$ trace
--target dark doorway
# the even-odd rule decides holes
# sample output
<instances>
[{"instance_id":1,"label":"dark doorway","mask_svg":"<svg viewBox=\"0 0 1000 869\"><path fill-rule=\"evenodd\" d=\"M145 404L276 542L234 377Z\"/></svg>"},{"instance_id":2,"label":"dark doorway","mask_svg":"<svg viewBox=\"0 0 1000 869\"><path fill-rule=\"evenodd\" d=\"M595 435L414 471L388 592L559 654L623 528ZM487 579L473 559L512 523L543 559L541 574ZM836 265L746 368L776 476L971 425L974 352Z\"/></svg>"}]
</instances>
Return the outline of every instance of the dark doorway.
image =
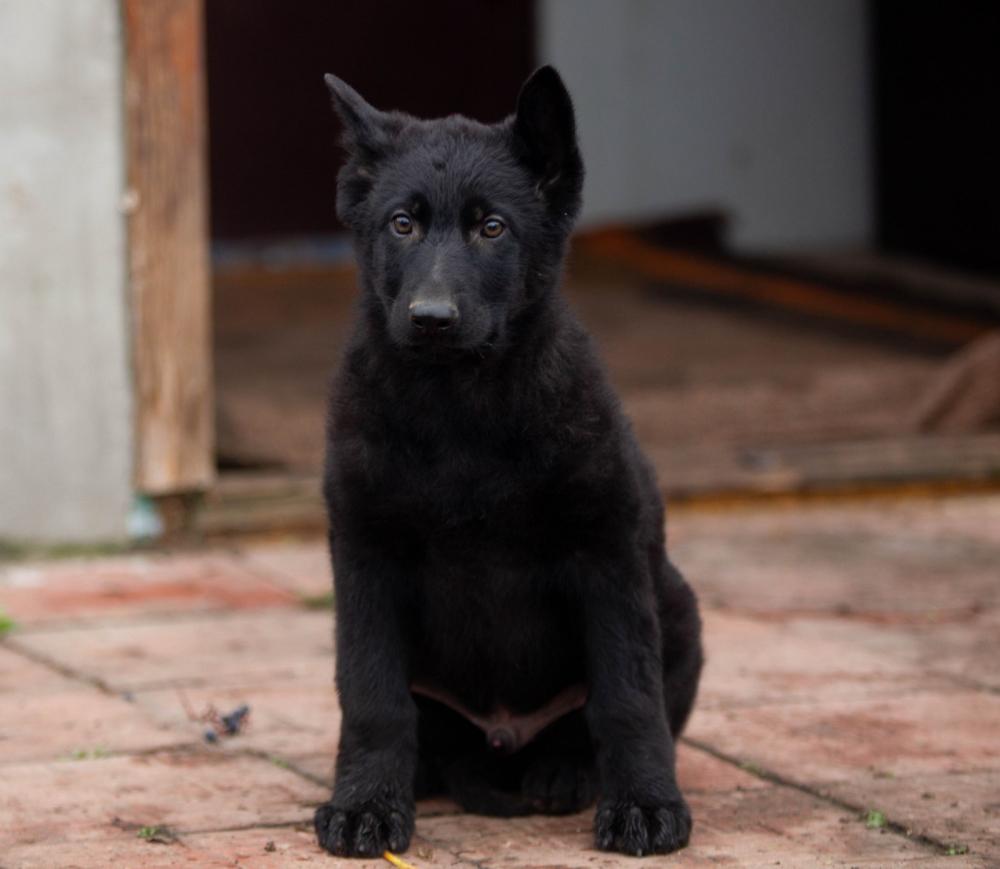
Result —
<instances>
[{"instance_id":1,"label":"dark doorway","mask_svg":"<svg viewBox=\"0 0 1000 869\"><path fill-rule=\"evenodd\" d=\"M873 0L879 242L883 249L970 270L1000 275L1000 124L997 117L1000 104L1000 5L993 0L910 2L906 0Z\"/></svg>"},{"instance_id":2,"label":"dark doorway","mask_svg":"<svg viewBox=\"0 0 1000 869\"><path fill-rule=\"evenodd\" d=\"M214 241L259 237L321 235L339 229L334 209L335 180L340 158L336 144L338 131L322 76L329 71L341 76L378 108L404 110L427 118L458 112L485 122L498 121L512 110L519 87L534 66L534 12L532 0L437 0L433 3L398 3L385 0L311 0L210 0L206 2L212 235Z\"/></svg>"}]
</instances>

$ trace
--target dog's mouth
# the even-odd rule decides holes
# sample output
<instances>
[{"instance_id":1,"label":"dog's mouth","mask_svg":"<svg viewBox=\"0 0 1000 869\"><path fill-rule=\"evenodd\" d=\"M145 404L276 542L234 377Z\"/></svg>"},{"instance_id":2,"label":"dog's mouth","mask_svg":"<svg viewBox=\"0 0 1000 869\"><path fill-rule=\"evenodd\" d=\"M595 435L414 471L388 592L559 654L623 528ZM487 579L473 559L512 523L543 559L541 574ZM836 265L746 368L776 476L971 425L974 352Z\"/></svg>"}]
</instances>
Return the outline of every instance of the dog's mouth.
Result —
<instances>
[{"instance_id":1,"label":"dog's mouth","mask_svg":"<svg viewBox=\"0 0 1000 869\"><path fill-rule=\"evenodd\" d=\"M448 350L459 349L462 343L459 335L449 330L445 332L436 332L428 334L412 333L407 340L408 346L420 349L443 349Z\"/></svg>"},{"instance_id":2,"label":"dog's mouth","mask_svg":"<svg viewBox=\"0 0 1000 869\"><path fill-rule=\"evenodd\" d=\"M487 340L473 343L462 341L458 335L446 335L414 336L401 346L402 351L409 357L432 363L451 364L461 361L483 361L493 356L497 349L498 343L497 336L491 334Z\"/></svg>"},{"instance_id":3,"label":"dog's mouth","mask_svg":"<svg viewBox=\"0 0 1000 869\"><path fill-rule=\"evenodd\" d=\"M460 343L452 337L438 336L415 336L409 338L401 347L408 355L422 358L443 360L452 358L464 352Z\"/></svg>"}]
</instances>

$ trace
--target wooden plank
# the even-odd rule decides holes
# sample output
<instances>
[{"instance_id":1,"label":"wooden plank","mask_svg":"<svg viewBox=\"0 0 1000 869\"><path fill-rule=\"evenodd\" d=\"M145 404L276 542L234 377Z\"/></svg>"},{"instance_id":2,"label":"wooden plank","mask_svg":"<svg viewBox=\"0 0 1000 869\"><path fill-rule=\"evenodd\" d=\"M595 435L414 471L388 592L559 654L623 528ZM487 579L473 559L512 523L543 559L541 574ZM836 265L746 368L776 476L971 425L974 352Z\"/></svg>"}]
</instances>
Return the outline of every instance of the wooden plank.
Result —
<instances>
[{"instance_id":1,"label":"wooden plank","mask_svg":"<svg viewBox=\"0 0 1000 869\"><path fill-rule=\"evenodd\" d=\"M238 471L222 473L195 510L191 522L191 529L200 537L252 533L264 533L283 530L321 532L327 528L327 518L321 491L321 480L317 474L308 474Z\"/></svg>"},{"instance_id":2,"label":"wooden plank","mask_svg":"<svg viewBox=\"0 0 1000 869\"><path fill-rule=\"evenodd\" d=\"M730 262L710 258L686 251L662 248L647 242L628 229L612 227L579 234L574 241L575 250L624 266L639 274L657 281L738 299L750 300L807 315L885 330L917 338L961 344L981 336L989 330L989 325L972 318L916 310L905 304L846 294L813 281L753 271Z\"/></svg>"},{"instance_id":3,"label":"wooden plank","mask_svg":"<svg viewBox=\"0 0 1000 869\"><path fill-rule=\"evenodd\" d=\"M914 408L907 422L908 429L915 432L931 432L961 434L979 431L1000 420L1000 330L996 330L965 347L943 366Z\"/></svg>"},{"instance_id":4,"label":"wooden plank","mask_svg":"<svg viewBox=\"0 0 1000 869\"><path fill-rule=\"evenodd\" d=\"M980 482L1000 480L1000 434L989 433L963 436L934 435L789 445L761 448L714 446L690 448L653 448L649 452L665 495L672 498L712 496L728 493L795 493L832 490L854 486L894 486L911 483Z\"/></svg>"},{"instance_id":5,"label":"wooden plank","mask_svg":"<svg viewBox=\"0 0 1000 869\"><path fill-rule=\"evenodd\" d=\"M130 266L137 445L135 484L142 493L159 494L202 489L214 478L213 414L210 336L210 287L205 68L203 52L203 0L123 0L126 58L125 85Z\"/></svg>"},{"instance_id":6,"label":"wooden plank","mask_svg":"<svg viewBox=\"0 0 1000 869\"><path fill-rule=\"evenodd\" d=\"M722 446L655 448L648 451L659 476L662 494L671 502L799 496L909 492L922 485L928 491L973 491L1000 486L1000 433L968 436L925 436L791 445L762 449ZM190 528L199 536L264 533L286 530L319 532L327 528L319 474L231 472L222 474L196 510Z\"/></svg>"}]
</instances>

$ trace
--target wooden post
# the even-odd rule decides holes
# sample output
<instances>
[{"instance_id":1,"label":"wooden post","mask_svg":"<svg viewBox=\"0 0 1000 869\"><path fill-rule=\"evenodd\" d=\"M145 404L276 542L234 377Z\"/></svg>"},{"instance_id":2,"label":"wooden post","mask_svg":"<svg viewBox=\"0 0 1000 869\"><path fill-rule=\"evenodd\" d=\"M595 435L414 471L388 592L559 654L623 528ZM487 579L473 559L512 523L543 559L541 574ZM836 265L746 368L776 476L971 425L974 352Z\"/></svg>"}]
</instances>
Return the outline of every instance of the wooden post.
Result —
<instances>
[{"instance_id":1,"label":"wooden post","mask_svg":"<svg viewBox=\"0 0 1000 869\"><path fill-rule=\"evenodd\" d=\"M139 492L163 494L203 489L214 479L207 154L207 128L203 0L123 0L127 160L131 302L137 450L134 481Z\"/></svg>"}]
</instances>

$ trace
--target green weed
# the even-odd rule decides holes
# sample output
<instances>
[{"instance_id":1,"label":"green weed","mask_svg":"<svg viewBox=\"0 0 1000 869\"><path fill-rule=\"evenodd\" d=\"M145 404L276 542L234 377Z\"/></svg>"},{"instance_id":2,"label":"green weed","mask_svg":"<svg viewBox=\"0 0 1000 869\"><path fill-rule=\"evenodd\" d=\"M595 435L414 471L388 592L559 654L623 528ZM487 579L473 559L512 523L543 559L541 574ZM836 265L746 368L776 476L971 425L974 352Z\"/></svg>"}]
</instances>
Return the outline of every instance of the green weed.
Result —
<instances>
[{"instance_id":1,"label":"green weed","mask_svg":"<svg viewBox=\"0 0 1000 869\"><path fill-rule=\"evenodd\" d=\"M866 827L870 829L875 829L885 827L888 823L884 815L881 811L871 809L867 811L866 823Z\"/></svg>"}]
</instances>

